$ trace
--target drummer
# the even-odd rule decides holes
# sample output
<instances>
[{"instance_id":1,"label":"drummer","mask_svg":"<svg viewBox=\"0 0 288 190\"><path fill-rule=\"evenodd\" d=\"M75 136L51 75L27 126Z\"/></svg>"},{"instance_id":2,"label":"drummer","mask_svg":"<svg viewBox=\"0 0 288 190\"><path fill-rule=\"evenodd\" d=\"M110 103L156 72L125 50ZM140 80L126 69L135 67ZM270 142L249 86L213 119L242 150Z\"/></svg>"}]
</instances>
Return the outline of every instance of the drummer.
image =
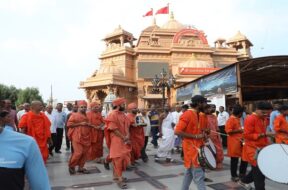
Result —
<instances>
[{"instance_id":1,"label":"drummer","mask_svg":"<svg viewBox=\"0 0 288 190\"><path fill-rule=\"evenodd\" d=\"M239 185L245 185L247 188L247 184L254 182L256 190L265 190L265 177L262 173L257 165L257 155L260 150L269 144L268 137L273 137L275 134L272 132L266 132L266 128L268 124L267 118L272 110L272 105L267 102L259 102L256 106L256 111L247 117L245 121L244 128L244 137L245 143L243 147L242 159L248 162L252 166L252 170L244 177L239 181Z\"/></svg>"},{"instance_id":2,"label":"drummer","mask_svg":"<svg viewBox=\"0 0 288 190\"><path fill-rule=\"evenodd\" d=\"M239 105L235 105L232 110L232 114L225 124L225 130L228 135L228 141L227 145L228 145L227 155L231 158L230 163L231 180L235 182L239 181L239 177L240 177L241 178L245 176L248 163L245 161L241 160L240 164L240 168L239 175L237 174L239 158L241 158L242 152L242 143L241 141L243 137L243 129L241 128L241 124L240 120L242 116L243 110L243 108Z\"/></svg>"},{"instance_id":3,"label":"drummer","mask_svg":"<svg viewBox=\"0 0 288 190\"><path fill-rule=\"evenodd\" d=\"M279 110L281 114L276 117L274 121L274 130L276 133L276 143L279 143L288 144L288 105L286 104L287 105L282 105L279 109Z\"/></svg>"},{"instance_id":4,"label":"drummer","mask_svg":"<svg viewBox=\"0 0 288 190\"><path fill-rule=\"evenodd\" d=\"M188 110L183 113L180 117L179 121L175 128L175 134L181 136L183 140L182 142L184 154L184 167L186 168L185 172L181 190L188 190L191 182L194 181L198 189L204 190L206 189L204 180L205 176L204 170L201 167L198 161L198 150L204 143L204 139L205 135L203 133L198 119L199 117L199 112L203 111L204 107L207 103L207 99L200 95L196 95L191 98L192 102L191 104L192 110Z\"/></svg>"}]
</instances>

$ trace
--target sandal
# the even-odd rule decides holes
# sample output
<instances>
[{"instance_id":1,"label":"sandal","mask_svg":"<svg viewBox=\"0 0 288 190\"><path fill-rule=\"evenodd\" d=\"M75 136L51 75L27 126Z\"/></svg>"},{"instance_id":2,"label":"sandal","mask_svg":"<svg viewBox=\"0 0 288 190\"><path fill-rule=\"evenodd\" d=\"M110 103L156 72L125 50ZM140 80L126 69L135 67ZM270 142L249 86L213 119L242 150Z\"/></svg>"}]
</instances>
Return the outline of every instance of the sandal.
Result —
<instances>
[{"instance_id":1,"label":"sandal","mask_svg":"<svg viewBox=\"0 0 288 190\"><path fill-rule=\"evenodd\" d=\"M122 181L124 182L128 182L128 179L126 177L122 177ZM118 181L119 183L118 178L113 178L114 181Z\"/></svg>"},{"instance_id":2,"label":"sandal","mask_svg":"<svg viewBox=\"0 0 288 190\"><path fill-rule=\"evenodd\" d=\"M69 171L70 175L74 175L76 173L75 168L69 167Z\"/></svg>"},{"instance_id":3,"label":"sandal","mask_svg":"<svg viewBox=\"0 0 288 190\"><path fill-rule=\"evenodd\" d=\"M89 174L90 172L85 168L81 169L78 169L78 173Z\"/></svg>"},{"instance_id":4,"label":"sandal","mask_svg":"<svg viewBox=\"0 0 288 190\"><path fill-rule=\"evenodd\" d=\"M110 170L110 167L108 162L104 161L104 167L106 170Z\"/></svg>"},{"instance_id":5,"label":"sandal","mask_svg":"<svg viewBox=\"0 0 288 190\"><path fill-rule=\"evenodd\" d=\"M119 182L117 182L117 186L121 189L128 189L128 188L127 184L123 181Z\"/></svg>"}]
</instances>

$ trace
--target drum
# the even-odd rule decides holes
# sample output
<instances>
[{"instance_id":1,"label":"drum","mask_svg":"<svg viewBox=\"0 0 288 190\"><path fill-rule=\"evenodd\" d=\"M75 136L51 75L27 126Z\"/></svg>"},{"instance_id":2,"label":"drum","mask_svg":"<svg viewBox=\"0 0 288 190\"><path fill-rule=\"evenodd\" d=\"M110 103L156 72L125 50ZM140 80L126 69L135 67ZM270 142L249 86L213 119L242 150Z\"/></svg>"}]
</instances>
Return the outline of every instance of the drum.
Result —
<instances>
[{"instance_id":1,"label":"drum","mask_svg":"<svg viewBox=\"0 0 288 190\"><path fill-rule=\"evenodd\" d=\"M211 150L215 157L216 153L216 148L214 144L210 138L209 138L206 143L205 143L207 147Z\"/></svg>"},{"instance_id":2,"label":"drum","mask_svg":"<svg viewBox=\"0 0 288 190\"><path fill-rule=\"evenodd\" d=\"M199 151L198 158L198 160L200 164L202 167L206 167L212 170L216 169L216 161L215 157L210 149L206 146L202 146Z\"/></svg>"},{"instance_id":3,"label":"drum","mask_svg":"<svg viewBox=\"0 0 288 190\"><path fill-rule=\"evenodd\" d=\"M266 177L276 182L288 184L288 177L287 173L288 163L288 145L284 144L273 144L263 148L259 153L257 159L257 163L260 170Z\"/></svg>"}]
</instances>

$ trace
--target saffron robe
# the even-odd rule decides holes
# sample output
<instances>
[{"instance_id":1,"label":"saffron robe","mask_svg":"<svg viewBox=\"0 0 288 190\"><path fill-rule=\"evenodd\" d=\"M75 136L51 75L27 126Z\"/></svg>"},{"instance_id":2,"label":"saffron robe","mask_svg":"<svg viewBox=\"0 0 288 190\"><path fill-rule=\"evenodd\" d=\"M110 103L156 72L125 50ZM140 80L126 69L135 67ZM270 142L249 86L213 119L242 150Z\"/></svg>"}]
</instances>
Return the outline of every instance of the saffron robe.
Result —
<instances>
[{"instance_id":1,"label":"saffron robe","mask_svg":"<svg viewBox=\"0 0 288 190\"><path fill-rule=\"evenodd\" d=\"M88 155L88 160L93 160L97 158L101 158L103 155L103 145L104 133L102 129L98 129L92 128L91 131L91 144ZM94 113L96 112L89 112L86 114L88 119L89 123L98 127L104 124L104 121L102 116L100 112Z\"/></svg>"},{"instance_id":2,"label":"saffron robe","mask_svg":"<svg viewBox=\"0 0 288 190\"><path fill-rule=\"evenodd\" d=\"M276 133L276 143L281 143L288 144L288 121L286 120L287 116L286 118L283 114L281 114L277 116L274 121L274 130ZM280 132L281 131L279 130L284 131L287 133Z\"/></svg>"},{"instance_id":3,"label":"saffron robe","mask_svg":"<svg viewBox=\"0 0 288 190\"><path fill-rule=\"evenodd\" d=\"M124 140L115 134L113 131L117 130L124 136L128 136L129 138L129 130L130 122L126 115L124 113L117 110L114 110L110 112L110 114L106 117L105 121L106 125L105 126L105 139L107 143L109 150L109 158L112 159L113 167L114 177L122 177L122 172L126 170L126 168L130 163L130 159L131 145L124 142Z\"/></svg>"},{"instance_id":4,"label":"saffron robe","mask_svg":"<svg viewBox=\"0 0 288 190\"><path fill-rule=\"evenodd\" d=\"M231 115L229 119L227 121L225 125L225 130L227 134L229 133L227 146L228 146L227 155L230 157L240 157L241 159L242 153L242 144L241 140L243 139L243 133L237 133L229 134L232 131L241 129L241 125L240 118L234 117L236 116Z\"/></svg>"},{"instance_id":5,"label":"saffron robe","mask_svg":"<svg viewBox=\"0 0 288 190\"><path fill-rule=\"evenodd\" d=\"M267 119L261 118L254 113L246 117L246 119L244 125L244 137L245 143L243 147L242 155L242 159L247 162L256 167L257 163L256 157L257 153L257 149L259 150L263 148L268 145L269 145L269 141L267 137L265 137L259 138L259 134L265 133L263 134L265 134L268 123Z\"/></svg>"},{"instance_id":6,"label":"saffron robe","mask_svg":"<svg viewBox=\"0 0 288 190\"><path fill-rule=\"evenodd\" d=\"M207 120L206 122L204 116L200 117L202 118L202 122L201 123L205 125L201 127L197 112L193 110L187 110L181 115L178 123L175 128L175 132L183 132L194 135L199 135L203 133L203 131L202 127L206 129L205 122L207 125ZM192 167L196 168L200 167L200 165L198 161L198 150L204 143L203 139L197 139L187 138L183 137L182 146L183 146L184 156L184 167L186 168L190 168Z\"/></svg>"},{"instance_id":7,"label":"saffron robe","mask_svg":"<svg viewBox=\"0 0 288 190\"><path fill-rule=\"evenodd\" d=\"M132 114L133 113L128 113L127 116L130 122L130 138L132 147L131 158L131 162L133 163L141 157L141 151L144 145L145 141L144 131L143 127L139 126L131 126L135 124L135 121L136 115Z\"/></svg>"},{"instance_id":8,"label":"saffron robe","mask_svg":"<svg viewBox=\"0 0 288 190\"><path fill-rule=\"evenodd\" d=\"M27 132L27 134L35 139L39 148L41 152L42 157L44 161L45 164L47 160L49 155L48 146L48 140L51 136L50 128L51 124L51 123L45 114L41 112L38 114L36 114L31 111L30 110L27 114L23 115L18 126L20 128L26 128Z\"/></svg>"},{"instance_id":9,"label":"saffron robe","mask_svg":"<svg viewBox=\"0 0 288 190\"><path fill-rule=\"evenodd\" d=\"M88 124L88 119L86 115L78 112L77 113L73 113L70 117L67 123L67 127L69 128L68 133L68 137L72 142L73 147L74 151L71 156L69 162L69 167L73 168L78 165L81 168L83 168L87 160L87 156L89 149L91 145L91 127L90 127L86 125L82 125L75 127L70 127L74 124L80 123L83 122L87 122Z\"/></svg>"}]
</instances>

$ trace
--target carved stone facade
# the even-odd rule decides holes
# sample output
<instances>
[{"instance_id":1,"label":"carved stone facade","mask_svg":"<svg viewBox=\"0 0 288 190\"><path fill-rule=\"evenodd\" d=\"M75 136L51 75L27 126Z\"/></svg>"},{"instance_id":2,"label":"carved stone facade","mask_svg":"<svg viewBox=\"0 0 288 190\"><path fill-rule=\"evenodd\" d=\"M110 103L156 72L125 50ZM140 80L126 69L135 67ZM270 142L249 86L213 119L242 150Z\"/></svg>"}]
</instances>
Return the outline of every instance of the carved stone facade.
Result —
<instances>
[{"instance_id":1,"label":"carved stone facade","mask_svg":"<svg viewBox=\"0 0 288 190\"><path fill-rule=\"evenodd\" d=\"M226 40L222 38L217 39L214 43L214 47L209 46L205 33L201 30L194 27L186 26L175 20L172 13L168 22L161 27L157 25L155 19L152 25L142 31L136 44L134 46L135 37L130 33L119 27L109 34L103 39L106 44L106 48L100 57L101 64L99 70L94 72L93 75L80 83L80 88L85 89L88 101L99 99L102 103L111 90L116 96L127 98L128 102L137 102L139 107L149 107L153 104L161 105L162 99L162 94L152 94L152 85L151 80L155 75L160 73L159 67L167 68L167 73L173 74L176 79L176 85L181 85L197 78L203 75L241 60L251 58L250 48L252 44L244 35L239 32L226 43ZM165 94L166 102L173 104L176 100L176 92L173 88Z\"/></svg>"}]
</instances>

